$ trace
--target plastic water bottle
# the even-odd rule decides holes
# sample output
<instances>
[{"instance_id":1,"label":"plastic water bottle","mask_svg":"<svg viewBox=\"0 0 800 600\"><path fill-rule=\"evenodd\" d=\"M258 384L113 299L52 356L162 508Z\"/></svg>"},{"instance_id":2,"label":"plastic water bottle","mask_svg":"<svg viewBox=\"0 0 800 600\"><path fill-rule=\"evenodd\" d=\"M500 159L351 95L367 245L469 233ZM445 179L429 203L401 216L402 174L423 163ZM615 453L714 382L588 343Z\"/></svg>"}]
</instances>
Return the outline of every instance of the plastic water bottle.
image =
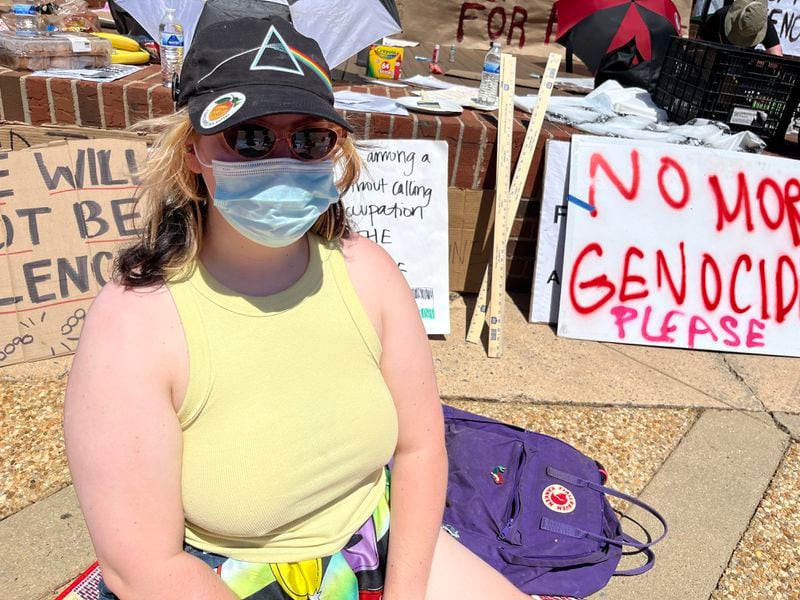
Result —
<instances>
[{"instance_id":1,"label":"plastic water bottle","mask_svg":"<svg viewBox=\"0 0 800 600\"><path fill-rule=\"evenodd\" d=\"M159 26L161 71L162 75L162 82L165 87L172 87L173 74L180 75L184 52L184 28L177 18L174 8L167 8Z\"/></svg>"},{"instance_id":2,"label":"plastic water bottle","mask_svg":"<svg viewBox=\"0 0 800 600\"><path fill-rule=\"evenodd\" d=\"M491 48L487 53L484 60L480 86L478 96L478 103L487 106L492 106L497 103L500 74L501 52L500 42L493 42Z\"/></svg>"},{"instance_id":3,"label":"plastic water bottle","mask_svg":"<svg viewBox=\"0 0 800 600\"><path fill-rule=\"evenodd\" d=\"M14 14L15 32L17 35L28 36L38 35L39 29L40 14L36 11L36 4L35 0L15 0L12 5L12 13Z\"/></svg>"}]
</instances>

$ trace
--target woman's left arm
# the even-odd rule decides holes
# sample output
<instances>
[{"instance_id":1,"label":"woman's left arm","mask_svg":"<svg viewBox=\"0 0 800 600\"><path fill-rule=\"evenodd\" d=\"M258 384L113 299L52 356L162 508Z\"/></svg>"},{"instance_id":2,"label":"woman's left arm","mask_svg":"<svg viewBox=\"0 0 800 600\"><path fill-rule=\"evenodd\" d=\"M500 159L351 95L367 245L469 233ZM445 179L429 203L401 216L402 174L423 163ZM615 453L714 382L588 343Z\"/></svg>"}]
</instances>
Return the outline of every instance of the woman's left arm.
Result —
<instances>
[{"instance_id":1,"label":"woman's left arm","mask_svg":"<svg viewBox=\"0 0 800 600\"><path fill-rule=\"evenodd\" d=\"M384 300L381 313L382 329L381 371L394 400L398 417L399 434L391 472L391 523L384 600L411 600L424 598L433 554L441 523L447 480L447 456L445 452L442 409L435 378L431 349L416 303L404 277L392 262L385 277Z\"/></svg>"},{"instance_id":2,"label":"woman's left arm","mask_svg":"<svg viewBox=\"0 0 800 600\"><path fill-rule=\"evenodd\" d=\"M391 520L384 600L422 600L425 596L434 550L440 529L447 481L447 459L444 442L444 429L441 405L436 383L430 346L416 303L403 275L392 258L378 245L356 234L342 240L349 273L358 294L378 333L382 345L380 369L395 403L398 420L398 440L393 460L391 478Z\"/></svg>"},{"instance_id":3,"label":"woman's left arm","mask_svg":"<svg viewBox=\"0 0 800 600\"><path fill-rule=\"evenodd\" d=\"M378 245L358 235L351 235L343 244L350 276L381 340L382 349L380 367L395 404L398 418L399 432L391 473L391 520L384 600L419 600L424 599L434 550L441 525L447 476L447 460L444 442L442 409L436 384L430 345L411 291L393 259Z\"/></svg>"}]
</instances>

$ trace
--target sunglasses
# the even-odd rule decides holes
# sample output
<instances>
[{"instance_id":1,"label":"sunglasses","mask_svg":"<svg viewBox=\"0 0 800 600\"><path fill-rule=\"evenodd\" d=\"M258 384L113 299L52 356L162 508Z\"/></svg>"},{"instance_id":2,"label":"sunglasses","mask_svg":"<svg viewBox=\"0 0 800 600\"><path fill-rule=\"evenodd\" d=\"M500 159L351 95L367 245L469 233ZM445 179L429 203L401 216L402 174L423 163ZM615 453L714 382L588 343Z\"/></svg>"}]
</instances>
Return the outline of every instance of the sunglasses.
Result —
<instances>
[{"instance_id":1,"label":"sunglasses","mask_svg":"<svg viewBox=\"0 0 800 600\"><path fill-rule=\"evenodd\" d=\"M226 146L241 157L249 159L259 159L266 158L274 150L276 143L280 140L286 140L291 153L297 159L308 161L320 160L329 156L336 146L341 134L340 130L324 126L304 127L291 131L277 132L261 124L245 122L222 131Z\"/></svg>"}]
</instances>

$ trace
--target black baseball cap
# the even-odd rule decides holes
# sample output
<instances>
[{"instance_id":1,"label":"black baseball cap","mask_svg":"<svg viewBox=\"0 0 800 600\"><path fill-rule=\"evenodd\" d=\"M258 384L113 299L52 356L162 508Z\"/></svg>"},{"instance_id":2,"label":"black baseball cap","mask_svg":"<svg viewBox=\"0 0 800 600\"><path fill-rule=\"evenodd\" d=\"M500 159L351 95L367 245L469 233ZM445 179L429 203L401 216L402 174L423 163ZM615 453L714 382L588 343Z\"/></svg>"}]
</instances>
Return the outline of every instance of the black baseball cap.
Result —
<instances>
[{"instance_id":1,"label":"black baseball cap","mask_svg":"<svg viewBox=\"0 0 800 600\"><path fill-rule=\"evenodd\" d=\"M211 135L242 122L267 115L286 113L308 114L334 122L352 131L351 127L335 109L329 68L316 41L301 34L286 20L273 16L264 18L238 18L207 25L195 33L183 65L175 94L177 107L187 106L193 128L202 135Z\"/></svg>"}]
</instances>

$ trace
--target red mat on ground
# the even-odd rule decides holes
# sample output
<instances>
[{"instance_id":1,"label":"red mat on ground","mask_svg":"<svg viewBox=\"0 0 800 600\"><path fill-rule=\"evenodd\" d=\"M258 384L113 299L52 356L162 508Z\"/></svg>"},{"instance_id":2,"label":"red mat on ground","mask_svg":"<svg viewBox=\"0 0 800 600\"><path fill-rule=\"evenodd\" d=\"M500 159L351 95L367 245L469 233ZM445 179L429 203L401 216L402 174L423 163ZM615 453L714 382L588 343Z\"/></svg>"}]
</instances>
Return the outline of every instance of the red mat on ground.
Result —
<instances>
[{"instance_id":1,"label":"red mat on ground","mask_svg":"<svg viewBox=\"0 0 800 600\"><path fill-rule=\"evenodd\" d=\"M101 578L101 573L99 565L96 561L85 571L66 589L54 600L97 600L99 596L99 582Z\"/></svg>"}]
</instances>

